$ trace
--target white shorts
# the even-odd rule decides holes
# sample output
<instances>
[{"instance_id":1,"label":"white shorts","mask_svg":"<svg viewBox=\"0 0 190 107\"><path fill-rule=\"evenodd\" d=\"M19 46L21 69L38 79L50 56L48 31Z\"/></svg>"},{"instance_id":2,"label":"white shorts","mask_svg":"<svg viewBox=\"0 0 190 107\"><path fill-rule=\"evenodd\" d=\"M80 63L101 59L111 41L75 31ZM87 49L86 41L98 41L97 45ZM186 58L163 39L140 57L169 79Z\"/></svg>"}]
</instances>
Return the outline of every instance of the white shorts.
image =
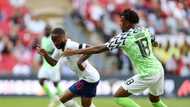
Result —
<instances>
[{"instance_id":1,"label":"white shorts","mask_svg":"<svg viewBox=\"0 0 190 107\"><path fill-rule=\"evenodd\" d=\"M163 94L164 92L164 72L160 72L160 73L154 75L143 77L143 78L138 75L138 74L130 78L123 83L122 86L124 89L133 94L140 93L142 93L144 90L149 89L149 93L155 96L159 96Z\"/></svg>"},{"instance_id":2,"label":"white shorts","mask_svg":"<svg viewBox=\"0 0 190 107\"><path fill-rule=\"evenodd\" d=\"M49 68L42 66L39 71L38 73L38 77L39 79L44 78L46 78L52 81L56 81L55 82L60 80L61 78L61 74L59 70L58 69L50 68Z\"/></svg>"}]
</instances>

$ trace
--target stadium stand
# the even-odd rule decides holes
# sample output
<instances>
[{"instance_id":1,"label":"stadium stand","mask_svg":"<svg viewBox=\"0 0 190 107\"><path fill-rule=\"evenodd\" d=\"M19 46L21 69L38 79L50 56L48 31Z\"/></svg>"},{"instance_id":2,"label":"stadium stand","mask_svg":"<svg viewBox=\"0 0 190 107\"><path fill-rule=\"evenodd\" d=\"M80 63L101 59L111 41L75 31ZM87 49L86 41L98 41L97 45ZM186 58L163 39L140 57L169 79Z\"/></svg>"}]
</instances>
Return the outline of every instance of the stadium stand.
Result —
<instances>
[{"instance_id":1,"label":"stadium stand","mask_svg":"<svg viewBox=\"0 0 190 107\"><path fill-rule=\"evenodd\" d=\"M190 76L190 43L189 39L190 31L189 29L190 25L190 0L178 0L174 1L168 0L81 0L75 0L69 1L72 6L67 5L70 3L63 3L64 7L66 4L66 9L60 4L56 9L50 6L51 0L43 5L39 3L37 3L38 8L32 6L24 0L20 0L20 2L15 4L15 0L1 0L0 3L0 75L23 75L27 76L35 74L40 65L35 51L31 46L34 40L39 39L43 33L43 30L45 26L47 17L54 15L61 17L61 21L65 20L64 25L71 37L81 42L90 41L87 43L98 44L106 42L113 35L119 31L119 13L125 8L134 8L139 14L141 18L140 25L147 26L162 44L161 48L155 48L154 50L157 56L162 62L168 74L183 76ZM120 50L114 50L113 52L98 56L99 58L92 58L94 64L98 66L102 74L108 76L113 75L130 74L132 70L131 64L126 55L121 54ZM49 5L47 10L42 8L47 5ZM69 10L66 13L60 10ZM57 19L58 18L53 18L51 21ZM28 0L34 2L37 0ZM97 59L101 59L100 63ZM177 39L182 38L184 39Z\"/></svg>"}]
</instances>

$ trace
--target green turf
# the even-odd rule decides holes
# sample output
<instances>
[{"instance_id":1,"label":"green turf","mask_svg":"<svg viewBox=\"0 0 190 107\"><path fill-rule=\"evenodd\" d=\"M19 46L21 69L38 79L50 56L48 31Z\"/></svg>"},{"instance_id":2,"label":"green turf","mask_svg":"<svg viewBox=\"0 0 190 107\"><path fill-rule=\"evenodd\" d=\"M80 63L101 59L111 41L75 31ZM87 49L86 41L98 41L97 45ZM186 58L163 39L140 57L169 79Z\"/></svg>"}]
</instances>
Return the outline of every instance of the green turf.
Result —
<instances>
[{"instance_id":1,"label":"green turf","mask_svg":"<svg viewBox=\"0 0 190 107\"><path fill-rule=\"evenodd\" d=\"M0 107L47 107L48 101L48 99L44 97L0 97ZM190 98L177 98L179 99L171 98L173 99L169 98L171 99L163 99L163 100L168 106L169 107L190 107ZM113 100L113 98L106 98L98 97L94 99L94 102L97 107L118 107ZM145 98L131 98L133 99L142 107L152 107L149 101Z\"/></svg>"}]
</instances>

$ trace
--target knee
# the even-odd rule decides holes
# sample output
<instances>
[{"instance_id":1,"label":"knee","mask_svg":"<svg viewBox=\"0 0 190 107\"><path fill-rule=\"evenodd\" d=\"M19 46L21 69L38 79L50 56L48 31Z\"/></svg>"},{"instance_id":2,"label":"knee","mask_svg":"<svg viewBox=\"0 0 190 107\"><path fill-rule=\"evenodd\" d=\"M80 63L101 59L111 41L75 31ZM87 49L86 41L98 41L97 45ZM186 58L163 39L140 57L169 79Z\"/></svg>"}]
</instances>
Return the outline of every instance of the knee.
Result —
<instances>
[{"instance_id":1,"label":"knee","mask_svg":"<svg viewBox=\"0 0 190 107\"><path fill-rule=\"evenodd\" d=\"M159 101L160 99L160 97L158 96L156 96L149 94L149 100L153 103L155 103Z\"/></svg>"},{"instance_id":2,"label":"knee","mask_svg":"<svg viewBox=\"0 0 190 107\"><path fill-rule=\"evenodd\" d=\"M82 102L82 107L90 107L92 105L87 103Z\"/></svg>"},{"instance_id":3,"label":"knee","mask_svg":"<svg viewBox=\"0 0 190 107\"><path fill-rule=\"evenodd\" d=\"M63 104L67 102L67 101L64 97L60 97L58 100Z\"/></svg>"},{"instance_id":4,"label":"knee","mask_svg":"<svg viewBox=\"0 0 190 107\"><path fill-rule=\"evenodd\" d=\"M130 97L128 96L133 95L127 91L117 91L114 95L114 97Z\"/></svg>"}]
</instances>

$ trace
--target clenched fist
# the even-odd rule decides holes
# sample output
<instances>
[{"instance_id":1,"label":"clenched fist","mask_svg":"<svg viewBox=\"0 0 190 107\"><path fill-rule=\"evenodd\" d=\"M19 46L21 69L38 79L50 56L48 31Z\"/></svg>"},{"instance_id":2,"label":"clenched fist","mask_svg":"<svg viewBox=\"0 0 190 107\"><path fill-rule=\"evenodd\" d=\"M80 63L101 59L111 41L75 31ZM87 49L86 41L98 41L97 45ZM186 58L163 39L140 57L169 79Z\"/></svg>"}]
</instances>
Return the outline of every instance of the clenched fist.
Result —
<instances>
[{"instance_id":1,"label":"clenched fist","mask_svg":"<svg viewBox=\"0 0 190 107\"><path fill-rule=\"evenodd\" d=\"M38 46L36 48L37 51L40 55L46 57L44 56L48 56L48 54L45 50Z\"/></svg>"}]
</instances>

